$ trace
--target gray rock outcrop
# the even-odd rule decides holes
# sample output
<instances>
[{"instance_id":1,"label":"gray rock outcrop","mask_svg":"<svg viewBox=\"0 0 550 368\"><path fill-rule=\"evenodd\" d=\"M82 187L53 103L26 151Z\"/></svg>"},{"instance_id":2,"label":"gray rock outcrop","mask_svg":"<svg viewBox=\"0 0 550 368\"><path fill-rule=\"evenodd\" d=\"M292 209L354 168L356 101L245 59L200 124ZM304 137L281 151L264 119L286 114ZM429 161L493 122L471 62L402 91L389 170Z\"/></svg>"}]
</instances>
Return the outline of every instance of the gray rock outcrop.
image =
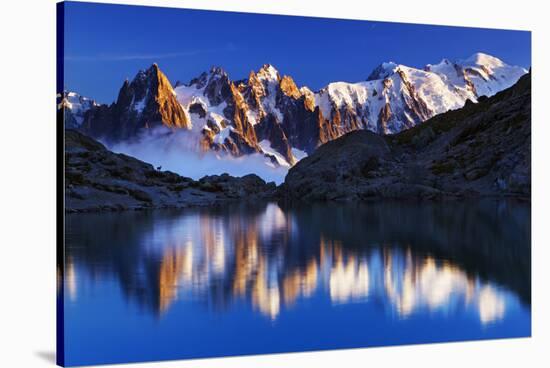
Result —
<instances>
[{"instance_id":1,"label":"gray rock outcrop","mask_svg":"<svg viewBox=\"0 0 550 368\"><path fill-rule=\"evenodd\" d=\"M488 98L480 99L479 103L466 103L463 108L438 115L418 126L394 135L383 136L367 131L356 131L321 146L313 154L297 163L289 172L278 193L282 198L308 200L362 200L378 198L428 199L473 196L511 196L529 199L531 192L531 72L520 79L514 86Z\"/></svg>"}]
</instances>

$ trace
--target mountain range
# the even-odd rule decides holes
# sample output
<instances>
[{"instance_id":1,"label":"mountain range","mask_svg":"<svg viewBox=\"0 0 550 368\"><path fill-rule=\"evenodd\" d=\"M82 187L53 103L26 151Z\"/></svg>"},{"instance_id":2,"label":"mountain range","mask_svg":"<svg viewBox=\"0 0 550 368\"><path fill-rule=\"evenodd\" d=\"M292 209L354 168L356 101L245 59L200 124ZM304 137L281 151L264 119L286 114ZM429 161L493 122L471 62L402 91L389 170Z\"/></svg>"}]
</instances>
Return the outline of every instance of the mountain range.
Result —
<instances>
[{"instance_id":1,"label":"mountain range","mask_svg":"<svg viewBox=\"0 0 550 368\"><path fill-rule=\"evenodd\" d=\"M531 72L523 76L512 86L490 97L480 98L478 103L468 102L461 108L437 115L414 127L396 134L383 135L364 130L350 132L323 145L289 169L282 184L278 186L253 173L238 178L228 174L203 176L199 180L155 166L126 154L113 152L92 138L74 129L65 129L65 210L74 212L195 206L220 204L235 201L279 200L283 202L304 201L360 201L384 198L416 200L460 199L474 197L511 197L528 201L531 193ZM245 163L239 162L250 173L250 160ZM178 152L177 161L190 161ZM62 120L64 112L58 109L58 120ZM207 165L203 159L201 166Z\"/></svg>"},{"instance_id":2,"label":"mountain range","mask_svg":"<svg viewBox=\"0 0 550 368\"><path fill-rule=\"evenodd\" d=\"M172 84L157 64L138 72L134 79L124 81L115 102L109 105L98 103L75 92L64 92L59 106L64 109L65 127L74 129L109 144L139 141L142 137L158 128L194 132L197 149L203 152L212 151L233 156L240 156L257 153L266 156L273 165L291 166L323 144L356 130L367 130L384 135L396 133L409 129L439 114L460 108L468 101L477 102L513 85L527 70L521 67L508 65L496 57L481 53L477 53L465 59L452 61L444 58L439 64L429 64L421 69L390 62L383 63L373 70L363 82L333 82L315 92L306 86L299 87L291 76L283 75L272 65L266 63L257 71L251 71L247 79L233 80L221 67L214 67L188 82Z\"/></svg>"}]
</instances>

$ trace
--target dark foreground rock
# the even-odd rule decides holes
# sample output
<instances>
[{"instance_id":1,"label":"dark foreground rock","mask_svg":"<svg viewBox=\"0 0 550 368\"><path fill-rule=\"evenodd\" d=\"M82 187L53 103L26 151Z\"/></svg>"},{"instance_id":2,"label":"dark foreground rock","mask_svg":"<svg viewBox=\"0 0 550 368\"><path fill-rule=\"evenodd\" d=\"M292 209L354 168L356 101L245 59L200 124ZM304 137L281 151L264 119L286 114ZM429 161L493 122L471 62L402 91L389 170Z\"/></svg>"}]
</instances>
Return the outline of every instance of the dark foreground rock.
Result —
<instances>
[{"instance_id":1,"label":"dark foreground rock","mask_svg":"<svg viewBox=\"0 0 550 368\"><path fill-rule=\"evenodd\" d=\"M213 205L234 200L256 200L270 198L276 190L275 183L267 183L254 174L238 178L225 174L217 176L208 176L196 181L168 171L158 171L151 165L126 155L113 153L100 143L74 130L65 130L65 209L70 212L180 207Z\"/></svg>"},{"instance_id":2,"label":"dark foreground rock","mask_svg":"<svg viewBox=\"0 0 550 368\"><path fill-rule=\"evenodd\" d=\"M432 199L480 196L501 196L530 198L531 188L531 72L520 79L514 86L476 104L467 102L463 108L439 115L416 127L395 135L382 136L366 131L353 132L320 147L310 156L302 160L289 171L284 183L279 189L279 196L286 199L317 200L363 200L379 198Z\"/></svg>"}]
</instances>

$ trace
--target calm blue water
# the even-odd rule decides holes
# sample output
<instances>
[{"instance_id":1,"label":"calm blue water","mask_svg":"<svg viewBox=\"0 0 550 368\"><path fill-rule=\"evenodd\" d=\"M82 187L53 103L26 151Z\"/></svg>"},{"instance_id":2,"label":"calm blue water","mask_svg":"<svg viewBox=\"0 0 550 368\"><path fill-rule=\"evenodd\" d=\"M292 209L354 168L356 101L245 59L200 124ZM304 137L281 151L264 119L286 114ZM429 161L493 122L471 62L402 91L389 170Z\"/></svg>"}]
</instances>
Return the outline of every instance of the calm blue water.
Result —
<instances>
[{"instance_id":1,"label":"calm blue water","mask_svg":"<svg viewBox=\"0 0 550 368\"><path fill-rule=\"evenodd\" d=\"M65 322L65 360L67 365L80 365L372 346L531 336L530 293L530 205L512 202L485 201L473 203L450 203L426 204L389 202L360 205L317 205L287 208L273 203L204 209L68 215L64 290Z\"/></svg>"}]
</instances>

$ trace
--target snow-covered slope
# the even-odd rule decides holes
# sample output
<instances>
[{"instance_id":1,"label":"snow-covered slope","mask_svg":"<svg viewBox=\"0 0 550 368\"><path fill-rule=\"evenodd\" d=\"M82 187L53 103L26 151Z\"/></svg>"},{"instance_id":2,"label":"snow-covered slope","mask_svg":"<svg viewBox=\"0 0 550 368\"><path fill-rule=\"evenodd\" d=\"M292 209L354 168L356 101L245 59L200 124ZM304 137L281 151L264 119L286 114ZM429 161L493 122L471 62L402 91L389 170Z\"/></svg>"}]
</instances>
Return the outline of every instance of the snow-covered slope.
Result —
<instances>
[{"instance_id":1,"label":"snow-covered slope","mask_svg":"<svg viewBox=\"0 0 550 368\"><path fill-rule=\"evenodd\" d=\"M99 104L92 99L82 96L75 92L68 91L64 91L62 96L61 105L67 113L65 115L65 128L79 128L82 124L84 120L84 116L87 111L94 107L99 106Z\"/></svg>"},{"instance_id":2,"label":"snow-covered slope","mask_svg":"<svg viewBox=\"0 0 550 368\"><path fill-rule=\"evenodd\" d=\"M524 68L508 65L498 58L482 53L476 53L468 58L454 62L444 59L438 64L434 65L426 65L426 70L437 74L448 83L473 94L477 97L482 96L491 96L498 92L511 86L523 75L527 72Z\"/></svg>"},{"instance_id":3,"label":"snow-covered slope","mask_svg":"<svg viewBox=\"0 0 550 368\"><path fill-rule=\"evenodd\" d=\"M438 64L428 65L422 70L390 62L383 63L374 70L365 82L352 83L340 82L332 83L315 94L316 105L320 106L324 116L331 119L344 109L354 111L351 117L361 123L365 129L384 134L395 133L413 126L437 114L462 107L468 98L474 102L481 96L490 96L512 85L528 71L521 67L507 65L499 59L482 53L477 53L466 59L454 62L444 59ZM349 121L343 121L340 125L341 130L348 131L350 127Z\"/></svg>"},{"instance_id":4,"label":"snow-covered slope","mask_svg":"<svg viewBox=\"0 0 550 368\"><path fill-rule=\"evenodd\" d=\"M213 122L219 130L217 140L223 142L223 136L227 135L231 128L224 116L223 110L227 107L227 103L213 98L212 101L208 96L206 88L212 83L216 83L221 77L213 70L210 75L206 75L202 82L199 80L189 85L180 85L175 88L174 92L178 101L184 109L191 123L191 129L196 130L205 129L210 131L209 122ZM216 94L221 96L221 91Z\"/></svg>"}]
</instances>

